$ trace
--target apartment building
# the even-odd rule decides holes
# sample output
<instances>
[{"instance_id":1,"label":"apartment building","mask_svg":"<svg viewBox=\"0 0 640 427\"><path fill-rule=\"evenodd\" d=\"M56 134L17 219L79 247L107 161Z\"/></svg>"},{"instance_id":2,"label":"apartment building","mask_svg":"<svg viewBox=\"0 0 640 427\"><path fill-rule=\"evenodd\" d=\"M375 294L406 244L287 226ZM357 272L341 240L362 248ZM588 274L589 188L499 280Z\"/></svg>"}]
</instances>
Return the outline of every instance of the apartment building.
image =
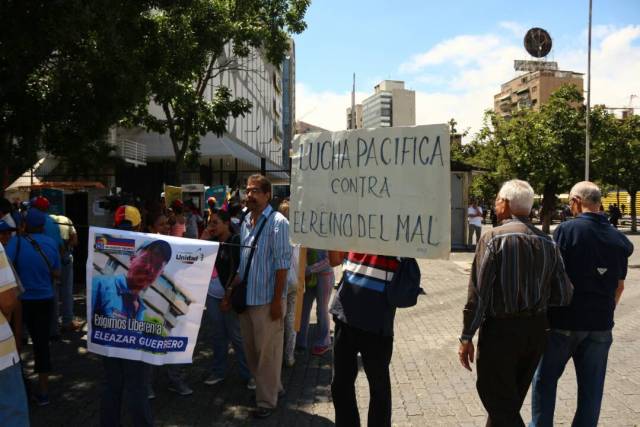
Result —
<instances>
[{"instance_id":1,"label":"apartment building","mask_svg":"<svg viewBox=\"0 0 640 427\"><path fill-rule=\"evenodd\" d=\"M384 80L374 87L374 94L365 99L362 104L362 127L366 128L387 127L410 126L415 125L415 91L405 89L405 85L403 81L389 80Z\"/></svg>"},{"instance_id":2,"label":"apartment building","mask_svg":"<svg viewBox=\"0 0 640 427\"><path fill-rule=\"evenodd\" d=\"M565 84L574 84L581 92L583 89L583 74L570 71L550 70L538 70L521 75L501 85L501 90L499 94L494 95L494 111L502 116L509 117L516 111L525 108L532 108L536 110L547 102L552 93Z\"/></svg>"}]
</instances>

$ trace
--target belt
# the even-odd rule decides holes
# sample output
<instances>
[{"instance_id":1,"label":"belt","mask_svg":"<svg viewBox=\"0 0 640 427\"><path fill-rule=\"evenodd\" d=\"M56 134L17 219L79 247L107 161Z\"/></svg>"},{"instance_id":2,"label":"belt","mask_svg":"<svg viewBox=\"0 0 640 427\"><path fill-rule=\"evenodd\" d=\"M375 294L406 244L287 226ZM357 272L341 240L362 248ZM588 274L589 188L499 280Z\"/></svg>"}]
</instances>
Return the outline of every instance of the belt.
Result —
<instances>
[{"instance_id":1,"label":"belt","mask_svg":"<svg viewBox=\"0 0 640 427\"><path fill-rule=\"evenodd\" d=\"M487 317L497 319L509 319L528 318L540 316L545 314L547 310L541 309L535 310L527 310L515 313L499 313L487 316Z\"/></svg>"}]
</instances>

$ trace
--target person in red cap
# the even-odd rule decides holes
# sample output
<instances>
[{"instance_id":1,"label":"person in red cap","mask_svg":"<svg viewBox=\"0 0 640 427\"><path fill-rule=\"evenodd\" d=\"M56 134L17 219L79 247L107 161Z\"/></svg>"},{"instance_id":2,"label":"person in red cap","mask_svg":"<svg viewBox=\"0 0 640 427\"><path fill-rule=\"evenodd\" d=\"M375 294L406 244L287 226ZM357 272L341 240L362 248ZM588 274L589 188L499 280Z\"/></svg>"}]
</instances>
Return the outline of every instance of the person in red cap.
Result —
<instances>
[{"instance_id":1,"label":"person in red cap","mask_svg":"<svg viewBox=\"0 0 640 427\"><path fill-rule=\"evenodd\" d=\"M53 280L59 278L61 265L60 254L53 240L43 233L46 215L38 209L31 207L25 216L26 234L13 236L6 249L6 253L13 263L25 290L21 297L24 322L32 339L35 364L34 369L38 376L38 388L34 398L38 406L49 405L48 388L49 374L52 368L51 364L49 343L50 335L50 322L53 310Z\"/></svg>"},{"instance_id":2,"label":"person in red cap","mask_svg":"<svg viewBox=\"0 0 640 427\"><path fill-rule=\"evenodd\" d=\"M60 228L56 222L48 213L50 202L45 196L38 196L31 199L30 206L40 211L44 214L45 220L44 229L43 233L54 241L61 257L63 256L64 252L64 240L63 240ZM53 340L58 340L60 337L60 330L58 322L58 317L59 311L58 307L59 303L59 280L56 280L53 287L54 292L53 307L50 326L50 335Z\"/></svg>"}]
</instances>

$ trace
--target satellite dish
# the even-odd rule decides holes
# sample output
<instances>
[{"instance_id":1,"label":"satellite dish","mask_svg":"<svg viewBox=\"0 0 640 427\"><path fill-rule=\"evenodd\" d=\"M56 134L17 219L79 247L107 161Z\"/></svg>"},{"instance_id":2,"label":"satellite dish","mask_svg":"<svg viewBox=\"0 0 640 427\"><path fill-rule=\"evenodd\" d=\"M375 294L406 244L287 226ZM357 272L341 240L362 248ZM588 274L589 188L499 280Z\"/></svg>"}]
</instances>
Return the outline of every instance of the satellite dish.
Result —
<instances>
[{"instance_id":1,"label":"satellite dish","mask_svg":"<svg viewBox=\"0 0 640 427\"><path fill-rule=\"evenodd\" d=\"M524 46L528 53L537 58L541 58L547 56L552 47L552 40L548 32L541 28L535 27L528 30L524 38Z\"/></svg>"}]
</instances>

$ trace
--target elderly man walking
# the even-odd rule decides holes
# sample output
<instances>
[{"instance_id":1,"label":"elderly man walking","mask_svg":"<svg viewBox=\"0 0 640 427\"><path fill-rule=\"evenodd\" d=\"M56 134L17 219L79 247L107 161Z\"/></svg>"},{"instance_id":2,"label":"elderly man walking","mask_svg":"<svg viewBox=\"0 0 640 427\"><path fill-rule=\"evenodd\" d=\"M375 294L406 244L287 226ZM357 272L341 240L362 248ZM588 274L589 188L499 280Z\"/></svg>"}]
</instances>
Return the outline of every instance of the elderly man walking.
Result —
<instances>
[{"instance_id":1,"label":"elderly man walking","mask_svg":"<svg viewBox=\"0 0 640 427\"><path fill-rule=\"evenodd\" d=\"M578 399L577 408L572 425L584 427L597 425L601 406L609 349L612 343L612 329L614 325L614 312L623 291L629 257L633 251L633 245L623 234L610 225L606 217L599 213L601 198L600 189L592 182L584 181L575 185L570 192L570 207L575 219L561 224L553 235L562 254L570 278L575 288L573 300L569 306L549 310L550 331L545 352L534 377L532 399L532 426L552 426L555 406L557 382L569 359L573 358L578 386Z\"/></svg>"},{"instance_id":2,"label":"elderly man walking","mask_svg":"<svg viewBox=\"0 0 640 427\"><path fill-rule=\"evenodd\" d=\"M459 350L460 363L470 371L475 352L472 338L479 327L477 370L477 390L488 415L487 426L524 426L520 410L535 370L544 349L547 325L546 312L548 306L563 306L569 304L572 294L572 287L566 274L560 252L551 238L531 225L528 218L533 203L534 191L526 181L512 180L505 183L499 191L495 204L495 210L501 225L484 234L478 243L469 282L468 299L463 312L464 318Z\"/></svg>"}]
</instances>

